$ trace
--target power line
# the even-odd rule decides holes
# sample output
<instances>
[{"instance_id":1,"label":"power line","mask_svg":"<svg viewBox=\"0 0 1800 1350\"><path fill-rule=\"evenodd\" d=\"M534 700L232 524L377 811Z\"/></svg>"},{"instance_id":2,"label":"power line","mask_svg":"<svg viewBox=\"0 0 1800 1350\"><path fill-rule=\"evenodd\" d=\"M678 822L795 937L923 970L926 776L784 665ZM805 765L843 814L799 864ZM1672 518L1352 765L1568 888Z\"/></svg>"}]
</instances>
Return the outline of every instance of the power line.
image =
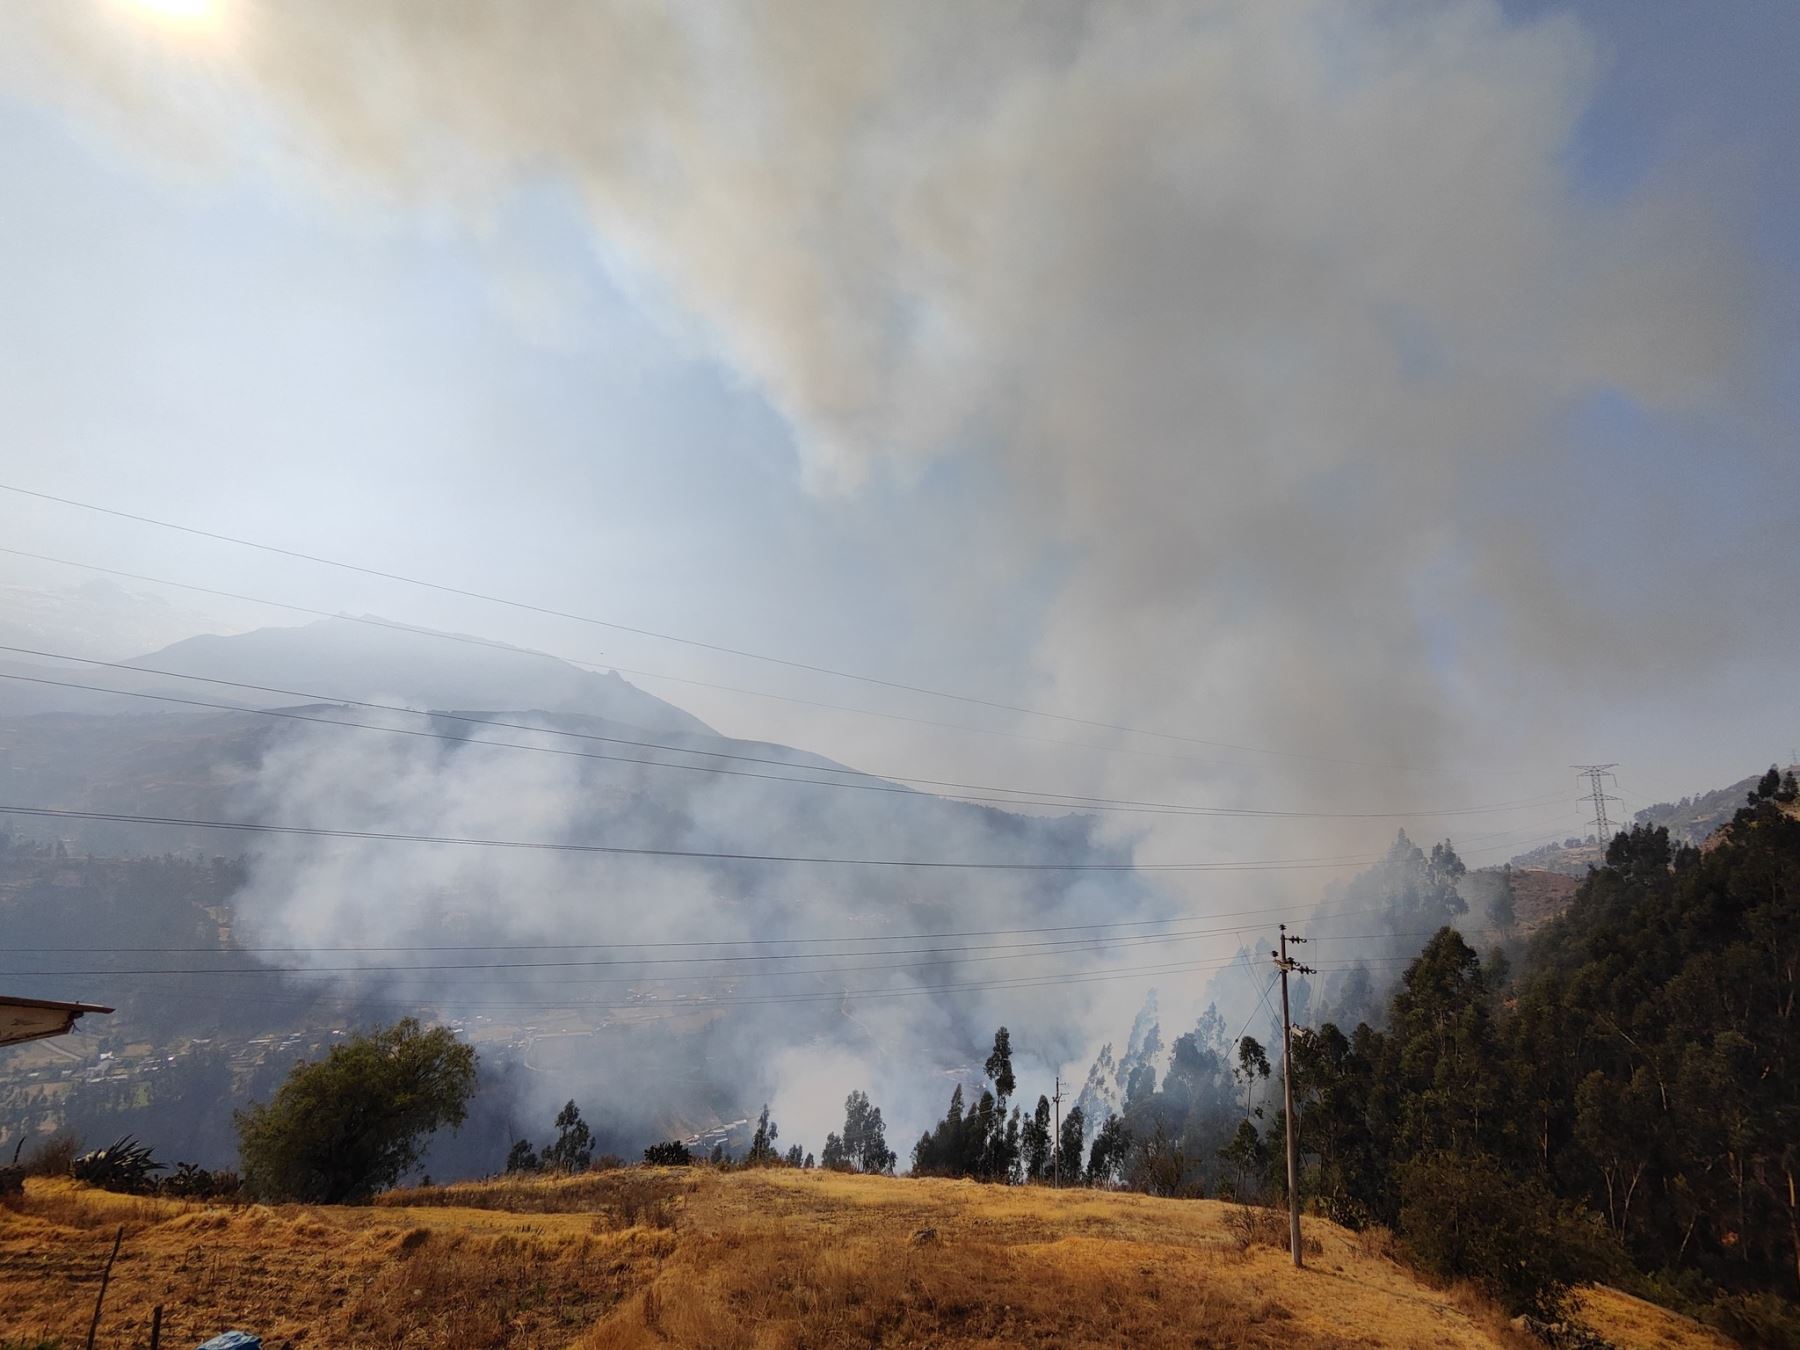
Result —
<instances>
[{"instance_id":1,"label":"power line","mask_svg":"<svg viewBox=\"0 0 1800 1350\"><path fill-rule=\"evenodd\" d=\"M1135 920L1116 920L1085 924L1035 926L1007 929L955 930L920 933L767 938L731 938L696 940L560 942L541 944L459 944L443 946L326 945L314 946L251 946L231 949L246 952L405 950L563 950L608 947L648 949L892 941L917 941L967 937L1001 936L1166 925L1200 920L1254 916L1271 917L1288 909L1311 908L1311 902L1202 915L1187 915ZM216 947L74 947L8 948L14 951L71 951L196 952L221 950ZM1379 913L1380 908L1351 911L1335 911L1337 915Z\"/></svg>"},{"instance_id":2,"label":"power line","mask_svg":"<svg viewBox=\"0 0 1800 1350\"><path fill-rule=\"evenodd\" d=\"M1215 915L1083 925L1065 925L928 934L908 934L814 938L733 939L643 942L617 941L534 943L391 944L317 944L206 946L87 945L46 947L8 946L13 953L152 954L277 954L384 952L484 952L614 950L655 950L831 942L864 944L937 939L962 936L1021 935L1183 923L1193 920L1254 915L1260 921L1207 929L1177 929L1170 932L1105 934L1091 931L1084 937L1059 940L1092 946L1134 940L1155 940L1168 936L1226 936L1254 932L1287 911L1316 908L1306 903ZM728 954L718 959L759 960L901 954L901 949L872 947L866 951L826 951ZM1335 940L1372 940L1386 937L1430 936L1433 931L1333 935ZM1381 907L1313 915L1320 923L1349 916L1385 913ZM960 951L994 950L1023 944L1002 942L973 944L937 950ZM613 964L649 964L646 957L641 961L621 960ZM670 958L677 961L709 958Z\"/></svg>"},{"instance_id":3,"label":"power line","mask_svg":"<svg viewBox=\"0 0 1800 1350\"><path fill-rule=\"evenodd\" d=\"M1294 904L1201 915L1187 915L1137 920L1114 920L1085 924L1045 925L1003 929L961 930L892 934L845 934L832 936L634 941L611 939L590 942L426 944L294 944L269 946L201 947L108 946L8 947L13 951L40 952L94 952L191 953L224 951L281 953L292 952L581 950L592 949L656 950L729 947L922 941L969 937L1007 937L1078 931L1091 935L1082 941L1109 940L1096 930L1161 926L1217 919L1249 917L1266 921L1290 910L1316 908L1309 901ZM1384 913L1382 908L1334 911L1331 917ZM1218 928L1221 934L1253 930L1257 923ZM860 954L832 952L828 955Z\"/></svg>"},{"instance_id":4,"label":"power line","mask_svg":"<svg viewBox=\"0 0 1800 1350\"><path fill-rule=\"evenodd\" d=\"M1062 956L1109 947L1131 947L1157 942L1183 942L1236 934L1247 929L1218 929L1129 936L1113 939L1079 938L934 948L891 948L877 951L743 954L675 957L648 957L456 963L426 962L401 965L364 964L336 966L294 965L167 967L0 971L0 975L42 974L63 976L120 974L143 975L221 975L387 973L507 970L522 971L833 959L881 956L936 955L947 959L919 965L942 965L954 960L1018 959L1033 955ZM767 973L782 975L802 975L856 969L908 968L884 965L872 967L808 967ZM238 955L238 950L219 950L221 956ZM727 972L726 978L743 978L742 972Z\"/></svg>"},{"instance_id":5,"label":"power line","mask_svg":"<svg viewBox=\"0 0 1800 1350\"><path fill-rule=\"evenodd\" d=\"M573 657L466 634L452 633L375 617L328 610L226 590L0 545L0 553L99 574L282 610L320 619L337 620L428 639L460 643L509 654L553 661L596 673L614 673L812 708L955 732L1088 751L1107 756L1120 755L1210 766L1243 767L1233 761L1133 746L1079 741L874 709ZM1531 771L1519 769L1486 770L1486 774L1520 775ZM1377 765L1395 771L1413 773L1426 771L1415 767ZM146 669L123 663L123 669Z\"/></svg>"},{"instance_id":6,"label":"power line","mask_svg":"<svg viewBox=\"0 0 1800 1350\"><path fill-rule=\"evenodd\" d=\"M180 976L322 974L402 974L410 972L515 971L582 969L731 962L937 955L945 960L895 965L802 967L795 970L736 972L705 976L676 975L657 979L736 979L844 973L852 971L931 968L945 964L1071 956L1108 948L1127 948L1165 942L1193 942L1215 937L1232 937L1258 930L1254 925L1231 928L1130 936L1111 939L1065 939L1053 941L940 948L904 948L881 951L734 955L667 958L613 958L519 962L500 962L274 966L122 967L0 970L0 976ZM1434 935L1438 929L1401 932L1333 936L1332 941L1377 941ZM247 949L220 949L220 956L247 954ZM1471 928L1463 931L1479 934L1497 930ZM584 978L581 982L618 982ZM1244 958L1235 956L1225 961L1227 965ZM97 949L103 951L126 951L131 949ZM626 982L645 982L639 976Z\"/></svg>"},{"instance_id":7,"label":"power line","mask_svg":"<svg viewBox=\"0 0 1800 1350\"><path fill-rule=\"evenodd\" d=\"M1210 764L1231 763L1200 756L1055 738L865 708L582 659L520 647L495 640L435 630L364 615L354 615L187 583L0 545L0 553L120 578L283 610L317 618L339 620L420 637L469 644L512 654L551 660L598 673L611 672L774 701L976 735L1087 750L1106 755L1121 754L1187 763Z\"/></svg>"},{"instance_id":8,"label":"power line","mask_svg":"<svg viewBox=\"0 0 1800 1350\"><path fill-rule=\"evenodd\" d=\"M1268 997L1278 976L1278 972L1272 975L1264 987L1258 1005L1253 1006L1251 1012L1246 1018L1238 1033L1227 1045L1233 1049L1240 1045L1249 1026L1255 1019L1257 1012L1267 1007ZM1246 954L1238 958L1244 965L1247 971L1252 970Z\"/></svg>"},{"instance_id":9,"label":"power line","mask_svg":"<svg viewBox=\"0 0 1800 1350\"><path fill-rule=\"evenodd\" d=\"M359 830L70 809L0 803L0 815L104 821L117 823L358 840L622 856L643 856L715 861L976 870L1117 872L1122 873L1237 871L1328 868L1348 865L1345 858L1296 859L1160 864L1041 862L985 860L891 859L665 849L651 847L498 839Z\"/></svg>"},{"instance_id":10,"label":"power line","mask_svg":"<svg viewBox=\"0 0 1800 1350\"><path fill-rule=\"evenodd\" d=\"M749 853L542 841L531 841L357 830L42 807L0 803L0 816L11 814L35 818L88 820L137 825L164 826L294 836L599 855L664 857L688 860L904 868L1046 872L1189 873L1331 869L1379 860L1342 855L1322 858L1168 863L1092 863L980 860L897 859Z\"/></svg>"},{"instance_id":11,"label":"power line","mask_svg":"<svg viewBox=\"0 0 1800 1350\"><path fill-rule=\"evenodd\" d=\"M845 782L662 761L497 740L475 740L445 733L353 722L284 710L252 707L0 671L0 679L238 713L470 745L487 746L675 770L748 777L781 782L923 796L916 788L949 789L930 793L931 797L993 805L1043 806L1047 808L1237 818L1350 819L1398 819L1450 817L1526 809L1559 799L1551 795L1469 807L1379 812L1315 812L1265 808L1239 808L1104 797L889 774L843 767L799 764L786 760L561 729L455 712L439 712L262 685L0 644L1 651L301 699L316 703L501 728L691 756L851 776L881 781Z\"/></svg>"},{"instance_id":12,"label":"power line","mask_svg":"<svg viewBox=\"0 0 1800 1350\"><path fill-rule=\"evenodd\" d=\"M879 999L932 993L961 992L994 989L1041 987L1069 982L1082 983L1193 969L1193 962L1123 967L1102 967L1095 971L1072 974L1060 973L1012 977L1000 980L912 986L902 989L839 989L711 998L683 998L681 1008L659 1009L678 1017L696 1009L731 1006L838 1001L850 997ZM644 1011L643 1002L606 1003L587 1000L565 1000L553 1002L457 1003L458 1007L525 1010L591 1009L599 1011ZM415 1008L438 1000L425 998L408 1001L363 1000L352 995L324 995L348 1001L359 1007ZM148 997L206 997L178 992L145 991ZM257 994L259 1001L302 1001L277 995Z\"/></svg>"},{"instance_id":13,"label":"power line","mask_svg":"<svg viewBox=\"0 0 1800 1350\"><path fill-rule=\"evenodd\" d=\"M707 998L682 998L680 1008L658 1009L677 1017L708 1008L829 1002L852 998L880 999L944 993L1042 987L1110 980L1148 974L1175 974L1214 966L1207 963L1181 962L1131 967L1101 967L1091 972L1063 973L1010 977L1002 980L911 986L899 990L875 988L840 989ZM643 1011L643 1002L606 1003L583 1000L524 1003L477 1003L437 998L423 998L407 1002L362 1000L350 995L328 995L350 1001L353 1006L410 1008L441 1002L461 1008L495 1008L547 1010L588 1009L603 1011ZM1352 969L1357 965L1395 964L1415 961L1417 956L1368 958L1323 966L1324 970ZM199 997L170 992L145 991L148 997ZM283 996L257 994L260 1001L276 1001ZM1222 963L1225 967L1236 963L1240 958L1235 956Z\"/></svg>"},{"instance_id":14,"label":"power line","mask_svg":"<svg viewBox=\"0 0 1800 1350\"><path fill-rule=\"evenodd\" d=\"M937 689L658 631L415 577L112 508L0 482L0 489L15 494L337 569L459 597L750 660L919 695L1075 725L1221 749L1289 758L1371 767L1396 768L1407 767L1251 745L1153 730Z\"/></svg>"}]
</instances>

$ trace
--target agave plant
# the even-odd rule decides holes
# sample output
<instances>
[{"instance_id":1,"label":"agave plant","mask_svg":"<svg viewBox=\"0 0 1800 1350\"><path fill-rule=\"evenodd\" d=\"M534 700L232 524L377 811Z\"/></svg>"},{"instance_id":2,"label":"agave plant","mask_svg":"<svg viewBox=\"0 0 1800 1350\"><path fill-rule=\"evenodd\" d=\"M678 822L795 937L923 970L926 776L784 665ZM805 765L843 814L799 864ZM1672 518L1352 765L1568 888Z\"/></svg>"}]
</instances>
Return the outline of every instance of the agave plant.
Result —
<instances>
[{"instance_id":1,"label":"agave plant","mask_svg":"<svg viewBox=\"0 0 1800 1350\"><path fill-rule=\"evenodd\" d=\"M79 1156L71 1164L71 1174L74 1179L108 1190L128 1192L146 1191L153 1186L153 1173L163 1170L166 1165L153 1159L151 1146L139 1145L132 1136L127 1135L108 1146Z\"/></svg>"}]
</instances>

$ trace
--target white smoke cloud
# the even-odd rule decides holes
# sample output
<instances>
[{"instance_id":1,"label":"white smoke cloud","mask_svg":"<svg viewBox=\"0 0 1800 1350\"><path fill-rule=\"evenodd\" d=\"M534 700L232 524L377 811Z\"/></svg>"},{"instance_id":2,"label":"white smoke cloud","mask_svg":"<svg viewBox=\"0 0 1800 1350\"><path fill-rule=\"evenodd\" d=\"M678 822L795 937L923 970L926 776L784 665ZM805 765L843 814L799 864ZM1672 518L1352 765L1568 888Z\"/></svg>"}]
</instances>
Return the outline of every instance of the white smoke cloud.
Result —
<instances>
[{"instance_id":1,"label":"white smoke cloud","mask_svg":"<svg viewBox=\"0 0 1800 1350\"><path fill-rule=\"evenodd\" d=\"M598 245L643 298L762 392L792 423L812 485L827 494L946 455L982 453L1006 466L1018 504L981 548L1057 548L1077 560L1040 641L1041 694L1066 707L1126 709L1155 726L1194 708L1226 707L1257 737L1372 759L1431 759L1456 715L1424 613L1485 611L1472 669L1508 651L1541 667L1621 679L1641 668L1642 638L1570 594L1531 518L1482 510L1481 493L1498 477L1555 492L1571 401L1600 390L1663 409L1706 406L1747 357L1748 276L1722 221L1673 180L1605 200L1582 190L1567 162L1597 58L1575 21L1510 22L1490 0L1445 4L951 5L769 3L737 8L600 3L505 6L377 0L297 6L220 1L210 28L155 26L114 5L37 7L14 13L47 91L128 117L133 134L281 164L308 183L396 194L481 215L509 184L546 172L567 175L587 202ZM1710 606L1712 638L1730 638L1729 606Z\"/></svg>"},{"instance_id":2,"label":"white smoke cloud","mask_svg":"<svg viewBox=\"0 0 1800 1350\"><path fill-rule=\"evenodd\" d=\"M1054 1068L1085 1049L1086 1028L1105 1018L1107 982L980 988L983 984L1148 966L1211 949L1207 943L1038 950L1016 946L1080 935L1056 932L878 941L893 935L1038 928L1164 913L1168 903L1127 874L958 873L683 860L278 835L262 841L235 906L243 945L294 950L270 960L390 1004L420 1001L458 1017L485 1013L508 1025L576 1020L605 1029L681 1027L690 1039L683 1073L653 1063L625 1073L630 1047L615 1038L588 1060L563 1063L541 1084L549 1111L579 1084L621 1130L649 1135L658 1119L695 1117L722 1090L747 1110L767 1096L793 1139L818 1147L840 1120L844 1092L877 1086L897 1139L916 1132L942 1107L933 1070L949 1070L1004 1022L1015 1026L1022 1061ZM1111 858L1078 820L1034 822L923 795L899 797L666 772L485 744L349 734L320 727L274 734L233 811L302 827L473 839L588 843L605 839L670 850L815 855L823 838L840 858L1077 859ZM783 952L771 939L807 939L782 961L719 962L716 957ZM685 1000L726 1001L724 1007L683 1010Z\"/></svg>"},{"instance_id":3,"label":"white smoke cloud","mask_svg":"<svg viewBox=\"0 0 1800 1350\"><path fill-rule=\"evenodd\" d=\"M1598 392L1663 412L1702 412L1743 391L1755 338L1747 269L1721 216L1671 172L1621 196L1585 192L1568 163L1598 58L1577 21L1513 22L1490 0L1357 6L1229 0L1199 5L767 3L752 6L323 0L300 5L221 2L204 32L152 26L116 5L17 7L5 17L41 96L77 102L130 137L206 166L249 154L310 189L384 195L481 217L512 184L548 172L577 185L602 253L645 305L763 394L791 424L814 492L839 495L952 455L991 461L1010 483L1012 503L970 551L1068 559L1036 648L1034 700L1148 726L1210 726L1228 739L1340 756L1390 799L1418 780L1369 765L1431 765L1498 740L1461 725L1472 702L1524 701L1546 679L1640 687L1651 649L1663 679L1747 640L1742 596L1699 597L1676 552L1642 581L1696 616L1695 640L1672 644L1571 581L1553 556L1566 511L1493 510L1496 483L1555 501L1570 407ZM600 904L559 861L413 863L368 851L299 884L306 896L344 896L371 877L406 894L486 894L517 931L559 931ZM413 760L363 779L368 816L454 832L535 833L573 819L573 783L552 769L467 791ZM618 910L625 925L709 905L695 878L626 869L637 903ZM1143 843L1150 860L1254 847L1245 827L1160 824ZM769 813L723 784L694 804L710 838L761 838ZM279 772L286 806L315 791L337 811L341 764L311 747ZM279 908L298 934L398 921L328 897ZM1192 767L1119 760L1096 790L1194 791ZM1219 780L1264 798L1334 771L1278 758ZM865 823L825 808L807 839L864 840ZM1019 898L997 882L979 897L982 916L1010 912ZM875 852L905 851L906 828L887 821ZM1348 836L1320 830L1318 853L1346 846Z\"/></svg>"}]
</instances>

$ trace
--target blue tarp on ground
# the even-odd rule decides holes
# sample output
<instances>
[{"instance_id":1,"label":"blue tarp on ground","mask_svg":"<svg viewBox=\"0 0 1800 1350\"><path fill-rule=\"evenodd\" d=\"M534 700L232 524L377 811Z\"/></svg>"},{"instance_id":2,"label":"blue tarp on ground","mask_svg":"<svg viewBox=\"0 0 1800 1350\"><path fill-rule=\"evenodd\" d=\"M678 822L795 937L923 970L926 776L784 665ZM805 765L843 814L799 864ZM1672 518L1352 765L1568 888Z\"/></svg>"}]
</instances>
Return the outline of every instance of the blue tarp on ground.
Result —
<instances>
[{"instance_id":1,"label":"blue tarp on ground","mask_svg":"<svg viewBox=\"0 0 1800 1350\"><path fill-rule=\"evenodd\" d=\"M240 1331L231 1330L214 1337L201 1345L197 1350L262 1350L262 1342L260 1337Z\"/></svg>"}]
</instances>

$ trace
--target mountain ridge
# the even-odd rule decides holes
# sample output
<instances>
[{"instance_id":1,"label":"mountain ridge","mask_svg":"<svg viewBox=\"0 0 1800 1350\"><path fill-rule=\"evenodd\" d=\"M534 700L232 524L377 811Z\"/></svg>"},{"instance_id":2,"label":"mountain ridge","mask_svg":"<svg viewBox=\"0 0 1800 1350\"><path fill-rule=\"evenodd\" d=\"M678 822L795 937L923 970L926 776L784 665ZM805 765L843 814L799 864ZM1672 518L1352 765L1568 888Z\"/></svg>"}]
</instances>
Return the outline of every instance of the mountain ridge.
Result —
<instances>
[{"instance_id":1,"label":"mountain ridge","mask_svg":"<svg viewBox=\"0 0 1800 1350\"><path fill-rule=\"evenodd\" d=\"M541 652L485 639L362 617L327 618L298 626L261 628L243 634L199 634L120 663L80 666L74 682L252 707L292 706L231 684L295 691L293 697L311 702L401 702L427 710L501 708L585 715L648 731L713 735L715 731L699 718L625 680L618 672L588 668ZM110 694L29 684L31 678L68 677L67 667L26 660L0 663L0 671L26 677L0 686L0 716L47 712L123 712L126 701ZM436 659L426 644L451 640L461 647L454 663Z\"/></svg>"}]
</instances>

